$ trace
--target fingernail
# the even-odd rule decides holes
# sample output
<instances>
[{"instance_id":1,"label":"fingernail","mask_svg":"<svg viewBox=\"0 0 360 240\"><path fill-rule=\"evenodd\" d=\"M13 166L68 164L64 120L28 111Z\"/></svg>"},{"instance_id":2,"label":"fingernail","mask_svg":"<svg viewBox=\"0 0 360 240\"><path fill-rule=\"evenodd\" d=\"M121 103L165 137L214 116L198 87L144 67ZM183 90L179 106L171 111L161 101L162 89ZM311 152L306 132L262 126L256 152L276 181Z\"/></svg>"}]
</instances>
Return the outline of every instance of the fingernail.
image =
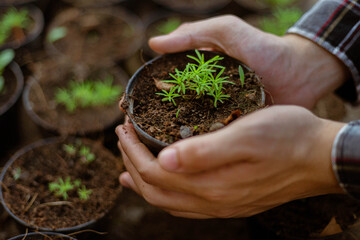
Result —
<instances>
[{"instance_id":1,"label":"fingernail","mask_svg":"<svg viewBox=\"0 0 360 240\"><path fill-rule=\"evenodd\" d=\"M169 171L173 171L179 168L179 163L177 155L177 150L173 148L169 148L171 149L166 149L160 152L158 157L161 167Z\"/></svg>"},{"instance_id":2,"label":"fingernail","mask_svg":"<svg viewBox=\"0 0 360 240\"><path fill-rule=\"evenodd\" d=\"M128 188L130 187L129 182L129 177L130 177L128 173L124 172L126 173L122 173L120 176L120 184L125 187Z\"/></svg>"}]
</instances>

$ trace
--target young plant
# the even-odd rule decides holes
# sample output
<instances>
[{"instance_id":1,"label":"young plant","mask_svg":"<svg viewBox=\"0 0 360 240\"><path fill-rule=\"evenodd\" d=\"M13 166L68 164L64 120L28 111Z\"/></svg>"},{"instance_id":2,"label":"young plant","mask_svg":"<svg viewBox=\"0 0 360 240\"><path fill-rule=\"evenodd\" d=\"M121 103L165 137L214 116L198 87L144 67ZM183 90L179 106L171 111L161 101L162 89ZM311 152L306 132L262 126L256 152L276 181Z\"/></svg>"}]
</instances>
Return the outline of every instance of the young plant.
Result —
<instances>
[{"instance_id":1,"label":"young plant","mask_svg":"<svg viewBox=\"0 0 360 240\"><path fill-rule=\"evenodd\" d=\"M85 185L82 185L81 188L78 188L77 192L80 200L87 201L89 199L91 194L92 194L92 190L91 189L87 189Z\"/></svg>"},{"instance_id":2,"label":"young plant","mask_svg":"<svg viewBox=\"0 0 360 240\"><path fill-rule=\"evenodd\" d=\"M63 149L68 155L72 156L75 156L77 151L75 146L71 144L65 144L63 145Z\"/></svg>"},{"instance_id":3,"label":"young plant","mask_svg":"<svg viewBox=\"0 0 360 240\"><path fill-rule=\"evenodd\" d=\"M16 167L18 168L15 168L12 172L13 177L16 182L19 178L20 180L21 175L21 171L22 172L20 167Z\"/></svg>"},{"instance_id":4,"label":"young plant","mask_svg":"<svg viewBox=\"0 0 360 240\"><path fill-rule=\"evenodd\" d=\"M0 45L5 43L11 36L13 31L13 29L25 29L29 26L30 22L30 17L29 19L28 10L24 9L19 10L13 7L8 9L8 11L4 14L0 20Z\"/></svg>"},{"instance_id":5,"label":"young plant","mask_svg":"<svg viewBox=\"0 0 360 240\"><path fill-rule=\"evenodd\" d=\"M271 33L279 36L283 36L286 33L287 29L297 22L299 20L303 13L300 9L293 7L295 8L278 8L274 11L273 16L269 17L264 17L261 21L259 25L260 29L264 30L263 31Z\"/></svg>"},{"instance_id":6,"label":"young plant","mask_svg":"<svg viewBox=\"0 0 360 240\"><path fill-rule=\"evenodd\" d=\"M5 80L3 76L3 73L7 65L14 59L15 55L15 54L14 50L10 49L3 50L5 51L0 52L0 93L2 93L4 91L5 87Z\"/></svg>"},{"instance_id":7,"label":"young plant","mask_svg":"<svg viewBox=\"0 0 360 240\"><path fill-rule=\"evenodd\" d=\"M66 110L70 113L72 113L79 107L83 108L97 106L105 106L113 104L118 99L122 92L121 86L113 85L112 86L113 78L110 76L103 81L100 80L96 81L89 80L81 82L73 81L70 82L67 89L57 89L55 96L55 101L59 104L65 105Z\"/></svg>"},{"instance_id":8,"label":"young plant","mask_svg":"<svg viewBox=\"0 0 360 240\"><path fill-rule=\"evenodd\" d=\"M217 107L217 103L219 102L223 103L225 99L229 98L229 95L224 94L224 83L235 84L232 82L227 80L227 76L222 76L226 68L217 64L224 57L216 56L206 61L204 55L197 50L195 50L196 56L187 55L187 57L195 61L195 63L188 63L183 71L175 69L175 74L169 73L172 79L163 81L163 82L173 84L169 92L165 90L161 93L155 93L165 97L161 100L172 102L176 106L175 98L181 96L184 98L193 98L198 99L207 96L212 96L213 98L214 107Z\"/></svg>"},{"instance_id":9,"label":"young plant","mask_svg":"<svg viewBox=\"0 0 360 240\"><path fill-rule=\"evenodd\" d=\"M54 192L56 196L61 197L65 200L67 200L68 196L68 191L70 191L74 189L74 185L71 181L70 177L66 177L65 181L61 178L59 178L57 182L52 182L48 185L50 192Z\"/></svg>"},{"instance_id":10,"label":"young plant","mask_svg":"<svg viewBox=\"0 0 360 240\"><path fill-rule=\"evenodd\" d=\"M65 27L55 27L48 33L47 37L47 41L51 43L52 43L63 38L67 35L67 28Z\"/></svg>"},{"instance_id":11,"label":"young plant","mask_svg":"<svg viewBox=\"0 0 360 240\"><path fill-rule=\"evenodd\" d=\"M157 30L159 34L163 35L168 34L178 28L181 24L181 20L179 18L173 17L168 19L164 22L156 26L156 30Z\"/></svg>"},{"instance_id":12,"label":"young plant","mask_svg":"<svg viewBox=\"0 0 360 240\"><path fill-rule=\"evenodd\" d=\"M82 146L79 151L79 154L82 161L83 162L88 164L94 161L95 159L95 155L90 151L90 147L84 146Z\"/></svg>"}]
</instances>

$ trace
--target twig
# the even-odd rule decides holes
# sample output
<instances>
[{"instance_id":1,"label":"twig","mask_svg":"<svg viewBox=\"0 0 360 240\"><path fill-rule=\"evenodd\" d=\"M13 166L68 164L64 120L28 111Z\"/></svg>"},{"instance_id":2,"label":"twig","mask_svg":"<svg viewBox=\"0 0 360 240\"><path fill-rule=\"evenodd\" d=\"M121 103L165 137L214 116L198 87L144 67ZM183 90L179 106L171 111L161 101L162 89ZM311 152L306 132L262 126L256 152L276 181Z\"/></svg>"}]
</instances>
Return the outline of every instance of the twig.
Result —
<instances>
[{"instance_id":1,"label":"twig","mask_svg":"<svg viewBox=\"0 0 360 240\"><path fill-rule=\"evenodd\" d=\"M28 228L26 228L24 238L23 236L22 240L25 240L28 234Z\"/></svg>"},{"instance_id":2,"label":"twig","mask_svg":"<svg viewBox=\"0 0 360 240\"><path fill-rule=\"evenodd\" d=\"M26 213L31 207L38 196L38 193L34 194L34 195L31 200L27 206L24 211Z\"/></svg>"},{"instance_id":3,"label":"twig","mask_svg":"<svg viewBox=\"0 0 360 240\"><path fill-rule=\"evenodd\" d=\"M67 201L54 201L56 202L51 202L43 203L38 205L37 208L48 206L58 206L67 205L71 207L73 207L73 204L71 202Z\"/></svg>"},{"instance_id":4,"label":"twig","mask_svg":"<svg viewBox=\"0 0 360 240\"><path fill-rule=\"evenodd\" d=\"M74 232L67 235L71 236L76 235L81 233L88 232L92 232L100 235L104 235L108 233L106 232L100 232L90 229L83 229L85 230L81 230L77 232Z\"/></svg>"},{"instance_id":5,"label":"twig","mask_svg":"<svg viewBox=\"0 0 360 240\"><path fill-rule=\"evenodd\" d=\"M0 182L2 187L3 187L6 192L9 192L9 190L7 186L1 181L2 182Z\"/></svg>"}]
</instances>

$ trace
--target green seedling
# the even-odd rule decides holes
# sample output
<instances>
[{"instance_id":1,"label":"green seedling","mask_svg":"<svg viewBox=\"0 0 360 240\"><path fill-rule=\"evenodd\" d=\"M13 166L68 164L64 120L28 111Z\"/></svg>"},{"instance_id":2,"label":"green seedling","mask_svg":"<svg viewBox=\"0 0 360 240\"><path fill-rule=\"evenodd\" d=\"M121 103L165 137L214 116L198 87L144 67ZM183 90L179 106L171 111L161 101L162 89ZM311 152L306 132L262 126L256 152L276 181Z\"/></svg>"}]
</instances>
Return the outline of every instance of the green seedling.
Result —
<instances>
[{"instance_id":1,"label":"green seedling","mask_svg":"<svg viewBox=\"0 0 360 240\"><path fill-rule=\"evenodd\" d=\"M59 104L64 105L66 109L69 113L73 113L78 107L84 108L98 106L105 106L113 104L120 96L122 92L121 87L116 85L112 85L113 77L109 76L103 81L93 81L89 80L81 82L73 81L70 82L67 89L57 89L55 96L55 101Z\"/></svg>"},{"instance_id":2,"label":"green seedling","mask_svg":"<svg viewBox=\"0 0 360 240\"><path fill-rule=\"evenodd\" d=\"M72 190L74 189L74 185L71 181L70 177L66 177L65 181L61 178L59 178L57 182L52 182L48 185L50 192L54 192L56 196L61 197L65 200L67 200L68 196L68 191Z\"/></svg>"},{"instance_id":3,"label":"green seedling","mask_svg":"<svg viewBox=\"0 0 360 240\"><path fill-rule=\"evenodd\" d=\"M87 163L87 164L93 162L95 159L95 155L91 152L89 147L85 146L82 146L79 151L80 159L81 157L82 162Z\"/></svg>"},{"instance_id":4,"label":"green seedling","mask_svg":"<svg viewBox=\"0 0 360 240\"><path fill-rule=\"evenodd\" d=\"M1 94L4 90L5 88L5 80L3 76L3 73L6 67L14 58L15 57L15 53L14 50L10 49L7 49L0 52L0 92Z\"/></svg>"},{"instance_id":5,"label":"green seedling","mask_svg":"<svg viewBox=\"0 0 360 240\"><path fill-rule=\"evenodd\" d=\"M53 43L63 38L67 35L67 28L65 27L55 27L48 33L47 37L47 41L51 43Z\"/></svg>"},{"instance_id":6,"label":"green seedling","mask_svg":"<svg viewBox=\"0 0 360 240\"><path fill-rule=\"evenodd\" d=\"M76 150L77 151L75 146L71 144L65 144L63 145L63 149L68 155L73 156L77 155L76 154Z\"/></svg>"},{"instance_id":7,"label":"green seedling","mask_svg":"<svg viewBox=\"0 0 360 240\"><path fill-rule=\"evenodd\" d=\"M196 131L198 127L199 126L194 126L194 131Z\"/></svg>"},{"instance_id":8,"label":"green seedling","mask_svg":"<svg viewBox=\"0 0 360 240\"><path fill-rule=\"evenodd\" d=\"M168 19L164 22L160 24L157 25L156 28L159 34L163 35L171 33L173 31L178 28L181 24L181 20L179 18L173 17Z\"/></svg>"},{"instance_id":9,"label":"green seedling","mask_svg":"<svg viewBox=\"0 0 360 240\"><path fill-rule=\"evenodd\" d=\"M223 77L222 75L224 72L225 68L217 63L222 60L224 57L216 56L206 61L204 55L197 50L195 50L196 56L187 55L187 57L195 61L195 63L188 63L183 71L175 69L175 74L169 73L172 79L162 81L166 83L175 84L169 91L163 90L163 93L155 93L165 97L161 100L172 102L176 106L175 98L182 96L184 98L193 98L198 99L207 96L213 97L214 107L217 107L217 103L219 102L223 103L230 96L223 93L225 83L234 84L233 82L227 80L227 76Z\"/></svg>"},{"instance_id":10,"label":"green seedling","mask_svg":"<svg viewBox=\"0 0 360 240\"><path fill-rule=\"evenodd\" d=\"M5 43L7 39L9 39L12 33L12 30L16 28L25 29L29 26L30 22L28 11L25 9L18 10L18 9L12 7L12 8L7 9L9 10L4 14L0 20L0 45Z\"/></svg>"},{"instance_id":11,"label":"green seedling","mask_svg":"<svg viewBox=\"0 0 360 240\"><path fill-rule=\"evenodd\" d=\"M241 85L241 87L244 87L245 80L245 76L244 71L242 67L242 66L239 65L239 74Z\"/></svg>"},{"instance_id":12,"label":"green seedling","mask_svg":"<svg viewBox=\"0 0 360 240\"><path fill-rule=\"evenodd\" d=\"M80 200L87 201L90 197L91 193L92 195L92 190L88 189L86 189L86 186L82 185L81 188L78 188L77 192Z\"/></svg>"},{"instance_id":13,"label":"green seedling","mask_svg":"<svg viewBox=\"0 0 360 240\"><path fill-rule=\"evenodd\" d=\"M177 111L176 116L176 118L178 118L180 111L180 107Z\"/></svg>"},{"instance_id":14,"label":"green seedling","mask_svg":"<svg viewBox=\"0 0 360 240\"><path fill-rule=\"evenodd\" d=\"M19 178L20 180L21 175L21 171L22 172L20 167L16 167L18 168L15 168L12 172L13 177L16 182Z\"/></svg>"},{"instance_id":15,"label":"green seedling","mask_svg":"<svg viewBox=\"0 0 360 240\"><path fill-rule=\"evenodd\" d=\"M286 33L287 29L293 25L299 20L303 13L300 9L296 8L277 8L271 17L264 17L261 21L259 25L259 26L263 31L271 33L279 36L283 36Z\"/></svg>"}]
</instances>

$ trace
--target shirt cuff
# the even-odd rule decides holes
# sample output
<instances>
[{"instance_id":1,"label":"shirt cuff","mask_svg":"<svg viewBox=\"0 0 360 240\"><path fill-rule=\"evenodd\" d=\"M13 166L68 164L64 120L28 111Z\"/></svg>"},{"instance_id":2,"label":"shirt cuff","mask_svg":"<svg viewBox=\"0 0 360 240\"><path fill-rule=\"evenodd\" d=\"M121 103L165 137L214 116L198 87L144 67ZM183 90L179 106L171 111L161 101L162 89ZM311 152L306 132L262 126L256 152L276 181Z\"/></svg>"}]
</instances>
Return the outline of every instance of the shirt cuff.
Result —
<instances>
[{"instance_id":1,"label":"shirt cuff","mask_svg":"<svg viewBox=\"0 0 360 240\"><path fill-rule=\"evenodd\" d=\"M343 189L348 194L356 199L360 200L360 119L349 123L342 128L337 135L337 137L335 138L332 150L332 164L333 170L340 185Z\"/></svg>"}]
</instances>

